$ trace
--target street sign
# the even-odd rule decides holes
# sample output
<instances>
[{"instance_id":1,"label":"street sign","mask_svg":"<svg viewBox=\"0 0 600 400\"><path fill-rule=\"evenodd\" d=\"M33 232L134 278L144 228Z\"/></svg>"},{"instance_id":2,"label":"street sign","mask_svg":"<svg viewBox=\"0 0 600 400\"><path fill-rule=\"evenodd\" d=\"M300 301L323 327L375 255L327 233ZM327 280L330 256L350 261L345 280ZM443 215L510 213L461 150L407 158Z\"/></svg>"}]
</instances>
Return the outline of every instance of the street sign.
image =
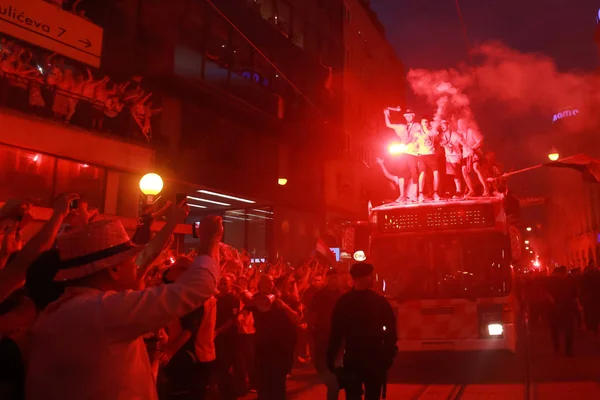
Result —
<instances>
[{"instance_id":1,"label":"street sign","mask_svg":"<svg viewBox=\"0 0 600 400\"><path fill-rule=\"evenodd\" d=\"M64 10L57 6L41 0L0 0L0 31L17 38L95 67L99 67L102 49L103 29L84 18Z\"/></svg>"}]
</instances>

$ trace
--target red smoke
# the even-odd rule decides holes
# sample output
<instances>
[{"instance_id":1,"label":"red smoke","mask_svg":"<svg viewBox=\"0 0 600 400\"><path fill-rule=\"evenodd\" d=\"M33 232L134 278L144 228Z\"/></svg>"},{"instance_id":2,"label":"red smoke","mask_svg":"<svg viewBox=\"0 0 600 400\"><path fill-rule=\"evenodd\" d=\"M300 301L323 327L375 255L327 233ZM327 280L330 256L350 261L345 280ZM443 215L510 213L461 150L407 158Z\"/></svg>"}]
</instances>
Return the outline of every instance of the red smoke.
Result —
<instances>
[{"instance_id":1,"label":"red smoke","mask_svg":"<svg viewBox=\"0 0 600 400\"><path fill-rule=\"evenodd\" d=\"M494 101L500 115L517 117L529 116L532 112L544 114L550 122L553 115L565 108L577 108L588 116L580 119L580 124L594 127L596 122L595 111L600 104L600 79L596 76L570 72L559 72L552 58L539 54L524 54L498 43L486 43L474 49L473 54L480 61L474 68L464 66L457 69L434 71L419 69L409 71L407 79L415 94L427 98L428 102L437 106L437 116L442 115L447 118L451 116L468 118L475 124L470 101ZM586 128L578 125L577 129Z\"/></svg>"}]
</instances>

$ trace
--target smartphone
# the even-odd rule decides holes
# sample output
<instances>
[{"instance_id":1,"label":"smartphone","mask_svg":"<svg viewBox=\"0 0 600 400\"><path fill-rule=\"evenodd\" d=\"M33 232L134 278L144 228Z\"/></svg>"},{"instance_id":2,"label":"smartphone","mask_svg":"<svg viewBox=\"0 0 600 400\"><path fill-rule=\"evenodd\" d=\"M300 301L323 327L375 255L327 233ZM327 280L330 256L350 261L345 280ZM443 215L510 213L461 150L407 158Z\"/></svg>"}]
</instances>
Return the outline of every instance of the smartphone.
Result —
<instances>
[{"instance_id":1,"label":"smartphone","mask_svg":"<svg viewBox=\"0 0 600 400\"><path fill-rule=\"evenodd\" d=\"M176 204L178 205L182 203L182 202L187 203L187 194L185 193L177 193L176 196Z\"/></svg>"},{"instance_id":2,"label":"smartphone","mask_svg":"<svg viewBox=\"0 0 600 400\"><path fill-rule=\"evenodd\" d=\"M71 201L70 206L69 205L70 210L73 210L78 209L79 201L79 199L75 199Z\"/></svg>"},{"instance_id":3,"label":"smartphone","mask_svg":"<svg viewBox=\"0 0 600 400\"><path fill-rule=\"evenodd\" d=\"M192 223L192 232L193 238L198 238L198 230L200 226L200 221L197 221Z\"/></svg>"}]
</instances>

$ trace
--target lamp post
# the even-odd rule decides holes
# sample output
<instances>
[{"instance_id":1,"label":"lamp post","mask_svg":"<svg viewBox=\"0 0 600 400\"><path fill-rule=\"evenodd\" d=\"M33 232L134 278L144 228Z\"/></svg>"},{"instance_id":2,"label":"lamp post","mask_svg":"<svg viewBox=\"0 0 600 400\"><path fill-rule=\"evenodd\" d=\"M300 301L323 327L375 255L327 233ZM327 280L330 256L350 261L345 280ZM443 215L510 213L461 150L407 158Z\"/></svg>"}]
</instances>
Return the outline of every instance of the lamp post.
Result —
<instances>
[{"instance_id":1,"label":"lamp post","mask_svg":"<svg viewBox=\"0 0 600 400\"><path fill-rule=\"evenodd\" d=\"M553 150L553 151L548 154L548 159L553 162L558 160L560 156L559 157L559 153Z\"/></svg>"},{"instance_id":2,"label":"lamp post","mask_svg":"<svg viewBox=\"0 0 600 400\"><path fill-rule=\"evenodd\" d=\"M155 196L161 192L163 188L163 181L161 177L157 174L153 173L148 173L141 178L139 183L139 187L141 191L146 197L146 204L153 204L155 200Z\"/></svg>"}]
</instances>

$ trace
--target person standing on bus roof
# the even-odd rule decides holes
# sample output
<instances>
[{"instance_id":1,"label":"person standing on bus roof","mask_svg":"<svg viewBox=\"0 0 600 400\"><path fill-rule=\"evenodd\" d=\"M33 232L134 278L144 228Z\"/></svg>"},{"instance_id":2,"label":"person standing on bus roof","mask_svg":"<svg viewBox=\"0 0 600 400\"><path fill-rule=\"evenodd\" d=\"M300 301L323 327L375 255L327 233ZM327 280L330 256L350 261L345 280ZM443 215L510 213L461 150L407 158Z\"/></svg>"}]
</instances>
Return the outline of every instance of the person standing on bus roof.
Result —
<instances>
[{"instance_id":1,"label":"person standing on bus roof","mask_svg":"<svg viewBox=\"0 0 600 400\"><path fill-rule=\"evenodd\" d=\"M455 193L453 196L454 199L462 198L463 194L462 187L462 182L461 178L462 174L462 156L461 139L457 132L453 131L449 122L449 121L445 119L441 121L440 130L440 143L445 152L446 170L446 174L450 176L454 179L455 187Z\"/></svg>"},{"instance_id":2,"label":"person standing on bus roof","mask_svg":"<svg viewBox=\"0 0 600 400\"><path fill-rule=\"evenodd\" d=\"M361 400L364 386L365 400L379 400L386 381L387 372L392 365L397 352L396 317L390 304L385 298L372 290L375 281L373 265L365 263L357 263L352 266L350 272L354 285L351 291L341 296L334 307L331 319L331 329L327 354L327 367L338 376L338 382L345 391L347 400ZM342 346L344 342L343 367L336 367L336 360Z\"/></svg>"},{"instance_id":3,"label":"person standing on bus roof","mask_svg":"<svg viewBox=\"0 0 600 400\"><path fill-rule=\"evenodd\" d=\"M483 192L482 197L490 197L487 181L481 166L485 161L482 150L483 144L483 135L478 131L469 127L466 119L462 118L457 121L458 128L458 132L462 140L463 160L462 170L465 181L469 190L466 197L472 197L476 195L475 189L471 177L471 169L475 172L483 188Z\"/></svg>"},{"instance_id":4,"label":"person standing on bus roof","mask_svg":"<svg viewBox=\"0 0 600 400\"><path fill-rule=\"evenodd\" d=\"M399 138L402 144L407 146L405 153L396 158L407 163L411 181L409 188L409 197L412 201L416 201L418 177L418 162L417 155L418 155L415 143L418 136L422 134L422 129L420 124L414 121L415 113L409 109L403 114L407 124L392 124L390 120L390 111L401 111L401 107L393 108L387 107L384 111L386 126L394 130L396 134Z\"/></svg>"},{"instance_id":5,"label":"person standing on bus roof","mask_svg":"<svg viewBox=\"0 0 600 400\"><path fill-rule=\"evenodd\" d=\"M438 193L439 187L439 168L435 145L436 140L438 133L438 123L434 121L430 125L428 117L421 120L421 132L416 136L416 140L418 151L418 162L419 172L418 187L419 191L418 200L420 202L424 201L425 178L428 171L432 171L433 175L433 200L438 201L441 199Z\"/></svg>"}]
</instances>

